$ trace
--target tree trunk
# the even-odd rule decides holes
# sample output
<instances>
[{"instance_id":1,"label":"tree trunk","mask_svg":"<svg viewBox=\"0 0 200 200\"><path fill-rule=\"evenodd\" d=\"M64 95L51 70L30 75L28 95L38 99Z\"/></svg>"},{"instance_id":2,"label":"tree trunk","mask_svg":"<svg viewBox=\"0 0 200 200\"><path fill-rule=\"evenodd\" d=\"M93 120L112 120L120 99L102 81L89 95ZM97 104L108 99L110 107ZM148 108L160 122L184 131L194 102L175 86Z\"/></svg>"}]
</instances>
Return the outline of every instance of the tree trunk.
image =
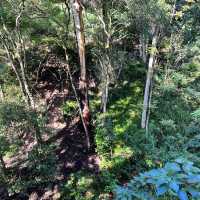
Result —
<instances>
[{"instance_id":1,"label":"tree trunk","mask_svg":"<svg viewBox=\"0 0 200 200\"><path fill-rule=\"evenodd\" d=\"M3 89L1 83L0 86L0 101L3 101L4 99L4 94Z\"/></svg>"},{"instance_id":2,"label":"tree trunk","mask_svg":"<svg viewBox=\"0 0 200 200\"><path fill-rule=\"evenodd\" d=\"M102 107L102 112L105 113L107 112L107 108L108 96L108 86L109 88L108 82L106 82L102 92L102 101L101 99L102 103L101 101Z\"/></svg>"},{"instance_id":3,"label":"tree trunk","mask_svg":"<svg viewBox=\"0 0 200 200\"><path fill-rule=\"evenodd\" d=\"M14 63L14 61L11 54L8 49L7 45L5 44L4 43L4 47L6 51L8 58L11 63L11 66L16 76L19 83L20 88L23 96L24 101L28 104L28 101L25 90L22 79L21 78L20 74L17 69Z\"/></svg>"},{"instance_id":4,"label":"tree trunk","mask_svg":"<svg viewBox=\"0 0 200 200\"><path fill-rule=\"evenodd\" d=\"M3 161L3 157L0 153L0 162L2 166L3 173L7 172L6 171L6 168L4 160Z\"/></svg>"},{"instance_id":5,"label":"tree trunk","mask_svg":"<svg viewBox=\"0 0 200 200\"><path fill-rule=\"evenodd\" d=\"M153 34L152 43L152 49L150 55L148 66L148 69L146 82L144 98L143 107L142 118L141 123L141 127L144 129L148 127L148 120L149 116L148 115L149 109L151 102L150 103L151 97L151 93L152 88L151 88L153 76L154 70L154 64L156 53L156 49L158 38L158 30L156 27Z\"/></svg>"},{"instance_id":6,"label":"tree trunk","mask_svg":"<svg viewBox=\"0 0 200 200\"><path fill-rule=\"evenodd\" d=\"M102 70L101 68L102 72L102 86L101 91L102 89L101 102L101 111L104 113L108 112L107 111L107 107L109 91L109 69L107 68L111 68L110 63L110 59L108 55L104 55L104 56L101 61L101 59L99 60Z\"/></svg>"},{"instance_id":7,"label":"tree trunk","mask_svg":"<svg viewBox=\"0 0 200 200\"><path fill-rule=\"evenodd\" d=\"M142 35L141 33L140 38L140 46L139 50L140 54L140 59L141 57L143 61L146 65L147 61L147 52L148 44L148 40L143 33Z\"/></svg>"},{"instance_id":8,"label":"tree trunk","mask_svg":"<svg viewBox=\"0 0 200 200\"><path fill-rule=\"evenodd\" d=\"M20 59L20 64L21 72L22 80L24 88L28 101L28 105L32 108L34 109L35 107L35 105L32 94L31 94L27 80L25 73L25 67L23 61L22 63Z\"/></svg>"},{"instance_id":9,"label":"tree trunk","mask_svg":"<svg viewBox=\"0 0 200 200\"><path fill-rule=\"evenodd\" d=\"M25 90L28 98L28 102L30 106L30 107L34 109L35 107L35 105L32 94L31 93L27 80L25 72L25 68L26 70L27 68L26 53L25 48L26 50L24 41L20 32L20 30L18 30L19 38L19 40L21 44L21 51L22 51L19 57L19 61L21 69L22 78ZM23 59L22 57L23 54Z\"/></svg>"},{"instance_id":10,"label":"tree trunk","mask_svg":"<svg viewBox=\"0 0 200 200\"><path fill-rule=\"evenodd\" d=\"M102 88L101 107L103 113L106 113L107 111L107 107L109 92L109 68L111 68L111 64L110 55L111 54L110 50L111 46L110 41L109 26L109 10L108 12L110 2L109 3L109 0L102 2L102 11L104 27L103 41L104 45L104 54L102 62L101 60L102 74L102 83L103 81Z\"/></svg>"},{"instance_id":11,"label":"tree trunk","mask_svg":"<svg viewBox=\"0 0 200 200\"><path fill-rule=\"evenodd\" d=\"M104 30L104 35L103 33L104 37L105 49L108 50L110 46L110 41L109 26L109 10L108 12L110 2L109 1L109 0L105 1L103 1L102 4L102 9L103 21L105 25Z\"/></svg>"},{"instance_id":12,"label":"tree trunk","mask_svg":"<svg viewBox=\"0 0 200 200\"><path fill-rule=\"evenodd\" d=\"M151 104L152 92L153 84L153 80L151 80L150 87L150 92L149 97L148 108L146 120L146 124L145 128L146 130L146 134L148 134L148 127L150 116L150 108Z\"/></svg>"},{"instance_id":13,"label":"tree trunk","mask_svg":"<svg viewBox=\"0 0 200 200\"><path fill-rule=\"evenodd\" d=\"M25 74L24 63L22 59L21 60L21 56L18 51L19 56L18 60L20 65L21 75L20 74L15 66L13 57L9 51L7 46L8 45L4 44L4 47L6 51L8 58L11 63L11 66L16 75L17 79L19 83L20 88L22 92L24 100L25 100L28 105L29 106L33 108L34 108L34 101L28 85L27 80ZM24 59L25 61L25 58Z\"/></svg>"},{"instance_id":14,"label":"tree trunk","mask_svg":"<svg viewBox=\"0 0 200 200\"><path fill-rule=\"evenodd\" d=\"M80 71L79 88L82 113L83 117L83 124L86 136L86 141L88 149L90 148L89 128L90 120L90 115L89 104L88 95L87 76L86 69L85 50L85 42L84 29L83 16L82 12L83 8L81 3L80 0L70 0L70 4L72 11L73 18L74 22L76 37L79 55L80 69Z\"/></svg>"}]
</instances>

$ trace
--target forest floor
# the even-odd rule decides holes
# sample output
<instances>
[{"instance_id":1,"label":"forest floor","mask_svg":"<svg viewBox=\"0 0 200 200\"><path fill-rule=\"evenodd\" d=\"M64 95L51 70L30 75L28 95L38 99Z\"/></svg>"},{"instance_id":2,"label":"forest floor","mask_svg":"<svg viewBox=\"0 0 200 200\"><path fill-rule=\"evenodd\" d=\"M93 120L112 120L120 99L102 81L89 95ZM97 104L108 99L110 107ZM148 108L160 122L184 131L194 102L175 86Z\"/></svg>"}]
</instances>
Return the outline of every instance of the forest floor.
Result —
<instances>
[{"instance_id":1,"label":"forest floor","mask_svg":"<svg viewBox=\"0 0 200 200\"><path fill-rule=\"evenodd\" d=\"M50 83L46 83L42 82L38 84L37 89L40 96L41 97L38 104L46 104L47 108L46 117L47 115L47 128L51 131L51 136L47 133L42 134L42 143L46 144L47 146L54 145L54 151L56 166L55 176L52 181L51 187L40 186L39 188L35 187L31 188L27 188L26 195L20 193L13 196L12 200L16 199L43 200L53 200L60 199L59 186L62 183L67 180L69 175L80 170L86 170L92 173L97 174L99 171L99 165L100 159L94 151L90 151L88 152L85 141L85 136L79 116L77 114L69 119L64 119L61 107L62 103L66 101L69 97L69 93L67 87L61 91L54 86L56 84ZM30 176L30 172L26 172L26 169L29 163L27 163L29 155L34 147L38 145L35 138L31 135L27 135L24 139L24 145L22 145L17 154L11 156L4 159L7 169L15 169L19 177L17 178L23 178Z\"/></svg>"}]
</instances>

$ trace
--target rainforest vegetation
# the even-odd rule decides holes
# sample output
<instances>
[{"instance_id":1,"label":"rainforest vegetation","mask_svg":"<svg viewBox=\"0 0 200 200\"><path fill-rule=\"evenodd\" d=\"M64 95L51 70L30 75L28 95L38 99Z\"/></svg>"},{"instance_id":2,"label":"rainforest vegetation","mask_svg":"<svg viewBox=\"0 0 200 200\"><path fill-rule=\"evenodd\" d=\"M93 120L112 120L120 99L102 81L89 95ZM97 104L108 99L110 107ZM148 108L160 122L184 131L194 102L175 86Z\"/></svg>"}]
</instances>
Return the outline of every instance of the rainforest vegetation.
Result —
<instances>
[{"instance_id":1,"label":"rainforest vegetation","mask_svg":"<svg viewBox=\"0 0 200 200\"><path fill-rule=\"evenodd\" d=\"M199 0L0 0L0 200L189 200L200 200L200 4Z\"/></svg>"}]
</instances>

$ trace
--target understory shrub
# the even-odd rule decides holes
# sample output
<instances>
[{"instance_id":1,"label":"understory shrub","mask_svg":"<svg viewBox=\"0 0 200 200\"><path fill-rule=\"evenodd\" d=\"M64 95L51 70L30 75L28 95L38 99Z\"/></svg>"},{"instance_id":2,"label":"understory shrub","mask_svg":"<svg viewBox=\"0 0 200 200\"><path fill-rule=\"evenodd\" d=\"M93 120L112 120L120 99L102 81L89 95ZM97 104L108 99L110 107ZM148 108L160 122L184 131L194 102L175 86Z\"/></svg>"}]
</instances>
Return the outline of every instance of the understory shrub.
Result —
<instances>
[{"instance_id":1,"label":"understory shrub","mask_svg":"<svg viewBox=\"0 0 200 200\"><path fill-rule=\"evenodd\" d=\"M200 199L200 168L195 167L192 162L182 158L178 158L173 162L166 163L164 167L157 169L153 169L147 172L142 173L134 178L127 184L124 186L118 186L115 191L115 200L133 200L135 199L148 200L160 199L162 197L167 200L172 199L187 200L192 199L196 200Z\"/></svg>"}]
</instances>

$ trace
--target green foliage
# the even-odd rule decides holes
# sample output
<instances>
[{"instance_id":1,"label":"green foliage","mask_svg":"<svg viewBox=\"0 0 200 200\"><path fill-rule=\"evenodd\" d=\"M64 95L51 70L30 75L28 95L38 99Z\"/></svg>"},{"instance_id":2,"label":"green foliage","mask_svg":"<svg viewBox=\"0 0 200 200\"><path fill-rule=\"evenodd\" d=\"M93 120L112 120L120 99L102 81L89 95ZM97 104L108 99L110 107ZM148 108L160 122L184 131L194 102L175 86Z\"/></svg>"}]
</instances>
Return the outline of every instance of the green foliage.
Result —
<instances>
[{"instance_id":1,"label":"green foliage","mask_svg":"<svg viewBox=\"0 0 200 200\"><path fill-rule=\"evenodd\" d=\"M55 175L56 164L55 160L55 158L56 160L54 151L55 145L46 145L42 144L44 145L37 146L29 153L28 158L30 163L29 167L33 174L35 174L35 177L36 183L41 182L48 182L48 181L53 179Z\"/></svg>"},{"instance_id":2,"label":"green foliage","mask_svg":"<svg viewBox=\"0 0 200 200\"><path fill-rule=\"evenodd\" d=\"M118 182L114 176L114 175L106 171L102 171L95 176L85 171L79 171L81 172L72 173L69 177L66 183L62 186L61 193L61 199L66 200L90 200L99 199L106 200L110 199L110 193L115 189L116 185Z\"/></svg>"},{"instance_id":3,"label":"green foliage","mask_svg":"<svg viewBox=\"0 0 200 200\"><path fill-rule=\"evenodd\" d=\"M65 102L62 106L62 108L63 114L69 116L73 116L74 113L77 112L78 108L77 102L72 100L69 100Z\"/></svg>"},{"instance_id":4,"label":"green foliage","mask_svg":"<svg viewBox=\"0 0 200 200\"><path fill-rule=\"evenodd\" d=\"M10 159L14 156L20 156L19 152L24 144L25 145L24 137L32 138L34 141L41 142L41 134L44 130L45 119L34 111L30 110L20 103L12 102L5 102L0 104L0 156L5 159ZM14 170L5 171L1 173L4 179L6 184L9 185L9 190L10 194L11 194L25 190L29 187L33 187L33 186L47 183L54 178L55 166L55 156L53 152L54 147L51 145L45 145L35 145L31 152L27 152L28 158L25 168L26 174L19 179L16 177L11 178L15 172Z\"/></svg>"},{"instance_id":5,"label":"green foliage","mask_svg":"<svg viewBox=\"0 0 200 200\"><path fill-rule=\"evenodd\" d=\"M44 125L44 120L46 120L35 112L30 110L20 103L12 102L5 102L0 105L0 129L3 135L10 137L9 138L9 139L13 138L12 142L13 141L19 137L21 137L25 134L32 134L33 137L40 137L40 132L42 129Z\"/></svg>"},{"instance_id":6,"label":"green foliage","mask_svg":"<svg viewBox=\"0 0 200 200\"><path fill-rule=\"evenodd\" d=\"M193 112L192 113L192 117L197 120L199 121L200 119L200 109L198 109Z\"/></svg>"},{"instance_id":7,"label":"green foliage","mask_svg":"<svg viewBox=\"0 0 200 200\"><path fill-rule=\"evenodd\" d=\"M199 127L197 121L198 112L193 112L193 108L198 108L198 94L196 82L192 82L196 79L195 73L188 74L186 67L176 72L172 70L166 80L161 76L157 77L154 88L153 100L151 108L151 116L148 134L138 128L137 124L139 116L136 114L140 112L138 109L141 104L139 96L133 94L140 94L141 88L139 82L131 83L134 78L133 74L139 77L144 73L142 68L135 69L133 64L130 69L122 74L123 79L122 84L111 92L110 105L107 113L98 118L96 126L96 136L97 152L102 156L101 168L116 176L118 179L123 181L129 179L133 172L133 171L144 170L154 167L162 167L166 161L173 160L180 156L184 156L198 163L199 163L198 152L199 141L195 135L199 132ZM193 92L197 97L190 99L189 87L193 88ZM192 140L191 135L195 136ZM129 75L131 79L129 82ZM136 106L134 104L136 100Z\"/></svg>"},{"instance_id":8,"label":"green foliage","mask_svg":"<svg viewBox=\"0 0 200 200\"><path fill-rule=\"evenodd\" d=\"M11 102L12 103L13 101L14 105L17 101L19 104L23 104L24 100L23 101L22 93L19 87L13 84L9 84L9 82L15 82L15 80L11 79L10 80L10 76L7 80L8 82L8 84L3 85L3 88L5 92L5 99L7 102Z\"/></svg>"},{"instance_id":9,"label":"green foliage","mask_svg":"<svg viewBox=\"0 0 200 200\"><path fill-rule=\"evenodd\" d=\"M75 174L71 174L67 182L64 186L62 190L62 198L66 200L72 200L70 199L77 200L89 200L94 198L94 191L92 187L92 186L94 183L93 177L88 175L84 173L84 174L80 172L80 173Z\"/></svg>"},{"instance_id":10,"label":"green foliage","mask_svg":"<svg viewBox=\"0 0 200 200\"><path fill-rule=\"evenodd\" d=\"M193 163L182 158L179 158L172 163L168 163L162 168L158 169L154 169L150 171L142 173L138 176L133 179L125 186L121 187L117 187L115 192L116 194L116 200L140 199L142 200L159 199L160 196L166 196L173 198L174 196L179 198L181 200L188 200L190 195L193 199L200 199L200 169L194 166L193 167Z\"/></svg>"},{"instance_id":11,"label":"green foliage","mask_svg":"<svg viewBox=\"0 0 200 200\"><path fill-rule=\"evenodd\" d=\"M121 81L119 85L111 91L111 98L110 98L108 111L106 114L98 115L97 117L96 130L96 134L95 138L97 147L96 149L99 155L103 157L107 162L107 165L105 161L103 165L106 168L110 168L108 167L118 165L118 169L120 169L121 164L119 164L119 159L122 164L126 159L128 160L132 157L135 151L136 144L135 140L142 138L136 136L137 132L137 124L139 117L140 108L140 104L142 99L140 95L141 89L141 81L136 81L132 83L128 80L134 73L139 77L143 72L139 67L137 70L137 64L130 64L121 76L124 77L125 81ZM111 162L108 161L112 158Z\"/></svg>"},{"instance_id":12,"label":"green foliage","mask_svg":"<svg viewBox=\"0 0 200 200\"><path fill-rule=\"evenodd\" d=\"M112 120L108 117L110 116L103 116L102 114L102 116L98 118L98 119L95 138L97 147L97 152L102 155L106 156L106 154L108 154L107 157L110 157L112 154L112 149L114 148L114 144L115 136L113 133L113 127Z\"/></svg>"},{"instance_id":13,"label":"green foliage","mask_svg":"<svg viewBox=\"0 0 200 200\"><path fill-rule=\"evenodd\" d=\"M10 179L6 181L9 186L9 193L12 194L18 193L22 191L26 191L29 188L34 188L38 187L43 188L48 186L50 182L54 181L55 179L56 173L56 156L54 152L54 150L55 146L42 144L44 145L37 146L39 145L37 145L33 148L31 152L28 153L27 163L25 163L25 167L21 169L23 170L25 174L19 178L15 177L12 179L9 178L12 177L12 171L5 176Z\"/></svg>"}]
</instances>

